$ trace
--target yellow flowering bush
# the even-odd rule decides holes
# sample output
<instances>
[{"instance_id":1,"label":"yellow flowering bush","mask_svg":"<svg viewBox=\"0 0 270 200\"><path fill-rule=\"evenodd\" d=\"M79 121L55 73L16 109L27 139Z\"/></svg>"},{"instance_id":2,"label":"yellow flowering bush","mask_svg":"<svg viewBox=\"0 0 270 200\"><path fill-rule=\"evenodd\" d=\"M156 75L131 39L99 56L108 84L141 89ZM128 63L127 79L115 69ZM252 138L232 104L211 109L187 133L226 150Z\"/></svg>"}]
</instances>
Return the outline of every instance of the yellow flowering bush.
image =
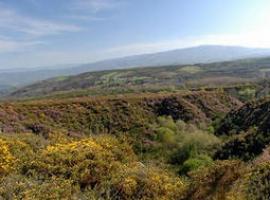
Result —
<instances>
[{"instance_id":1,"label":"yellow flowering bush","mask_svg":"<svg viewBox=\"0 0 270 200\"><path fill-rule=\"evenodd\" d=\"M78 199L79 188L73 187L73 182L70 180L61 179L52 177L52 179L45 181L40 184L36 184L34 185L23 193L22 195L24 200L31 200L38 199L43 200L60 199L64 199L68 200L75 199L73 200Z\"/></svg>"},{"instance_id":2,"label":"yellow flowering bush","mask_svg":"<svg viewBox=\"0 0 270 200\"><path fill-rule=\"evenodd\" d=\"M69 180L62 179L54 177L48 180L41 181L30 178L17 174L11 174L1 179L0 180L0 199L13 200L20 200L18 199L31 200L37 199L41 200L64 199L79 199L80 192L79 187L73 186L73 181Z\"/></svg>"},{"instance_id":3,"label":"yellow flowering bush","mask_svg":"<svg viewBox=\"0 0 270 200\"><path fill-rule=\"evenodd\" d=\"M4 135L6 134L1 135L0 140L3 140L8 148L9 151L13 158L17 162L12 164L15 171L22 171L25 163L28 163L32 161L36 156L36 152L39 152L40 149L44 148L47 144L48 143L43 141L42 137L36 136L32 134L26 133L22 133L24 134L14 134Z\"/></svg>"},{"instance_id":4,"label":"yellow flowering bush","mask_svg":"<svg viewBox=\"0 0 270 200\"><path fill-rule=\"evenodd\" d=\"M79 141L75 141L63 144L50 145L39 154L38 158L24 167L28 171L25 173L45 179L54 176L61 177L67 179L71 179L78 183L82 188L89 187L93 188L98 187L113 179L113 177L121 167L124 164L135 159L135 156L131 148L126 144L119 143L116 138L109 136L98 136L100 137L84 139Z\"/></svg>"},{"instance_id":5,"label":"yellow flowering bush","mask_svg":"<svg viewBox=\"0 0 270 200\"><path fill-rule=\"evenodd\" d=\"M179 199L182 195L185 188L185 183L179 179L181 178L175 177L163 170L152 167L147 167L140 163L134 163L126 167L123 172L120 180L115 186L117 195L122 199L139 199L150 200L155 199L159 200L164 199L164 200L169 199L173 200L174 199Z\"/></svg>"},{"instance_id":6,"label":"yellow flowering bush","mask_svg":"<svg viewBox=\"0 0 270 200\"><path fill-rule=\"evenodd\" d=\"M12 154L10 152L8 144L5 140L1 139L0 140L0 176L7 174L10 171L14 168L14 163L15 165L16 160Z\"/></svg>"},{"instance_id":7,"label":"yellow flowering bush","mask_svg":"<svg viewBox=\"0 0 270 200\"><path fill-rule=\"evenodd\" d=\"M24 170L26 176L34 180L42 180L45 184L34 184L33 189L27 189L25 194L27 198L39 199L38 195L47 190L50 191L53 198L64 197L71 195L67 191L76 191L77 187L86 200L94 197L97 199L143 199L147 200L154 199L179 199L183 193L185 186L183 182L179 178L172 175L163 170L152 167L148 167L138 162L136 157L131 147L124 142L120 142L114 136L102 135L103 136L92 137L66 143L60 143L48 146L44 149L37 153L37 157L30 163L25 163ZM59 180L54 183L51 179ZM66 187L66 190L62 189Z\"/></svg>"}]
</instances>

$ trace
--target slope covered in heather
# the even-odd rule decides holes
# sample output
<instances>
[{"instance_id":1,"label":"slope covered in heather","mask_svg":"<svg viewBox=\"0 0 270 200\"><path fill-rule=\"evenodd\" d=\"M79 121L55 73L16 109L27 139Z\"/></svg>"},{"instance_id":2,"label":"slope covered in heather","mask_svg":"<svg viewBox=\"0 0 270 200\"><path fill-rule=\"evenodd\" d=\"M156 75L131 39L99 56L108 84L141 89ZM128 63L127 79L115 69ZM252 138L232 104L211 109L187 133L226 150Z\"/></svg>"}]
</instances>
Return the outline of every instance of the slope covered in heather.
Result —
<instances>
[{"instance_id":1,"label":"slope covered in heather","mask_svg":"<svg viewBox=\"0 0 270 200\"><path fill-rule=\"evenodd\" d=\"M156 200L162 199L181 200L215 199L220 200L251 200L267 197L268 193L266 184L269 176L269 162L262 159L253 165L239 160L214 160L216 150L223 144L223 139L214 135L210 126L214 120L224 115L232 109L238 109L242 103L222 92L187 92L175 94L166 93L162 94L151 94L111 96L91 98L76 98L63 100L39 100L8 102L0 104L0 119L2 132L0 136L0 196L5 199L82 199L127 200L131 199Z\"/></svg>"},{"instance_id":2,"label":"slope covered in heather","mask_svg":"<svg viewBox=\"0 0 270 200\"><path fill-rule=\"evenodd\" d=\"M37 125L62 128L73 131L78 131L87 133L106 132L128 131L133 127L139 126L140 127L151 122L159 116L170 116L176 120L180 119L187 122L202 123L208 123L217 116L223 115L232 109L240 106L241 102L221 92L185 92L187 93L168 94L170 93L158 94L152 94L130 95L115 97L116 96L89 98L78 98L63 100L46 100L26 101L10 103L4 103L0 105L0 121L3 132L25 131L26 129L34 130Z\"/></svg>"}]
</instances>

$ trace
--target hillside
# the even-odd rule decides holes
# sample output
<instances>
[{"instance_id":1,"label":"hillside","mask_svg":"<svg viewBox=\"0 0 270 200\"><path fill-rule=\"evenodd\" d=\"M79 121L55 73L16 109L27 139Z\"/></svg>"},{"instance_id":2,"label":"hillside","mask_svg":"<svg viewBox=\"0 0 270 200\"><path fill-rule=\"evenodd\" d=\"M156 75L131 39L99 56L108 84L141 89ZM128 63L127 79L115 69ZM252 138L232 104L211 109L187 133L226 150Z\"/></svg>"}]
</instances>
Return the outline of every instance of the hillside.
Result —
<instances>
[{"instance_id":1,"label":"hillside","mask_svg":"<svg viewBox=\"0 0 270 200\"><path fill-rule=\"evenodd\" d=\"M269 164L266 156L260 156L255 163L245 162L238 160L215 160L221 149L225 150L228 138L218 137L213 134L213 128L223 116L230 112L221 123L220 128L232 112L236 114L248 106L222 92L183 92L185 93L137 94L85 98L30 100L6 102L0 103L0 122L1 126L0 143L0 196L4 199L82 199L127 200L132 199L157 200L161 199L182 200L214 199L221 200L234 200L259 199L268 195L265 184L269 176Z\"/></svg>"},{"instance_id":2,"label":"hillside","mask_svg":"<svg viewBox=\"0 0 270 200\"><path fill-rule=\"evenodd\" d=\"M46 95L49 95L66 92L80 92L89 95L97 93L105 94L107 92L117 91L120 93L127 91L135 91L171 89L177 88L183 89L188 88L205 86L210 87L223 86L241 83L245 83L257 81L268 77L270 72L270 58L262 58L258 59L248 59L229 62L224 62L208 64L204 64L173 66L139 68L93 72L89 72L74 76L64 76L51 79L36 83L32 85L24 87L13 92L8 97L34 97Z\"/></svg>"},{"instance_id":3,"label":"hillside","mask_svg":"<svg viewBox=\"0 0 270 200\"><path fill-rule=\"evenodd\" d=\"M231 112L227 114L225 118L221 121L220 125L216 131L216 135L222 136L226 135L231 137L216 154L216 158L226 159L230 157L235 157L240 158L244 160L249 160L261 154L266 149L270 142L270 134L269 136L270 129L269 125L270 115L269 117L270 102L269 98L265 98L260 100L250 102L246 104L239 109Z\"/></svg>"},{"instance_id":4,"label":"hillside","mask_svg":"<svg viewBox=\"0 0 270 200\"><path fill-rule=\"evenodd\" d=\"M270 100L269 98L265 98L258 101L253 101L246 104L238 110L231 112L225 117L216 133L220 135L221 135L233 133L234 134L240 133L242 131L246 131L250 128L252 127L256 127L258 131L265 132L269 132L268 121L269 123L269 118L268 113L270 109Z\"/></svg>"},{"instance_id":5,"label":"hillside","mask_svg":"<svg viewBox=\"0 0 270 200\"><path fill-rule=\"evenodd\" d=\"M171 65L191 65L199 63L206 63L228 61L247 58L256 58L266 56L270 56L270 50L268 49L247 48L230 46L213 46L210 45L206 46L202 46L183 49L178 49L170 51L148 54L138 55L120 58L111 59L97 62L84 64L62 65L50 67L27 68L23 69L6 69L8 70L0 69L0 85L6 86L2 92L6 92L6 88L13 90L16 87L20 87L50 78L60 76L75 75L86 72L119 69L127 69L137 67L145 67L149 66L152 67Z\"/></svg>"},{"instance_id":6,"label":"hillside","mask_svg":"<svg viewBox=\"0 0 270 200\"><path fill-rule=\"evenodd\" d=\"M63 128L68 131L74 131L87 134L94 133L110 133L125 132L135 127L142 127L154 121L159 116L170 116L176 120L183 120L187 122L200 123L208 123L215 118L228 112L230 109L239 107L241 102L223 93L213 92L185 92L187 93L169 94L150 94L132 95L113 97L79 98L64 100L49 100L27 101L11 103L2 103L0 106L0 120L2 132L16 132L35 131L37 129Z\"/></svg>"}]
</instances>

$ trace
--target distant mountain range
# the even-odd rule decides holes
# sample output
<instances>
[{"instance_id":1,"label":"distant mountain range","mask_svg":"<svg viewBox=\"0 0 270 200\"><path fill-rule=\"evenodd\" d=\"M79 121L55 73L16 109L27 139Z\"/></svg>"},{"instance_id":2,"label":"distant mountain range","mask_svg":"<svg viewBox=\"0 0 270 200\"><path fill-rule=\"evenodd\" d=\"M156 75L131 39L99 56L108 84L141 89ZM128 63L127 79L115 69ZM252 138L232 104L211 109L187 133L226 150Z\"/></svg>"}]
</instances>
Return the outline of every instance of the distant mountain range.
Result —
<instances>
[{"instance_id":1,"label":"distant mountain range","mask_svg":"<svg viewBox=\"0 0 270 200\"><path fill-rule=\"evenodd\" d=\"M16 88L20 87L53 77L70 75L74 75L86 72L128 68L152 66L179 65L201 63L208 63L224 61L228 61L246 58L253 58L270 56L270 49L247 48L231 46L217 46L205 45L207 46L202 46L168 51L150 54L145 54L107 60L87 64L77 65L68 65L65 67L61 66L38 68L34 69L0 70L0 91L6 91L12 88Z\"/></svg>"},{"instance_id":2,"label":"distant mountain range","mask_svg":"<svg viewBox=\"0 0 270 200\"><path fill-rule=\"evenodd\" d=\"M206 46L201 46L174 50L156 53L131 56L127 57L112 59L84 65L81 66L77 69L85 71L94 70L114 69L119 68L142 67L151 66L174 65L205 63L217 62L224 61L228 61L246 58L254 58L259 57L270 56L270 49L249 48L230 46L218 46L204 45Z\"/></svg>"}]
</instances>

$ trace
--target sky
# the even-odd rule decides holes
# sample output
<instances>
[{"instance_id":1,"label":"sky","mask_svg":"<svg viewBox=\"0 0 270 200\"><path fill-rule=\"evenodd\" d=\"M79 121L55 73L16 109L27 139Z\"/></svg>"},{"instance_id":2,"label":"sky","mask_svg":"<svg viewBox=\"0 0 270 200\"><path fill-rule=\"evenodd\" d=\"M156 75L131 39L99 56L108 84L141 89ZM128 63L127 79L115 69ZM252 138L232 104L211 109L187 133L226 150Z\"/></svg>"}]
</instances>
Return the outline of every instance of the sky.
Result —
<instances>
[{"instance_id":1,"label":"sky","mask_svg":"<svg viewBox=\"0 0 270 200\"><path fill-rule=\"evenodd\" d=\"M5 69L50 66L78 63L88 63L110 58L139 54L150 53L202 45L227 45L266 48L270 48L270 0L264 0L136 0L0 0L0 67Z\"/></svg>"}]
</instances>

